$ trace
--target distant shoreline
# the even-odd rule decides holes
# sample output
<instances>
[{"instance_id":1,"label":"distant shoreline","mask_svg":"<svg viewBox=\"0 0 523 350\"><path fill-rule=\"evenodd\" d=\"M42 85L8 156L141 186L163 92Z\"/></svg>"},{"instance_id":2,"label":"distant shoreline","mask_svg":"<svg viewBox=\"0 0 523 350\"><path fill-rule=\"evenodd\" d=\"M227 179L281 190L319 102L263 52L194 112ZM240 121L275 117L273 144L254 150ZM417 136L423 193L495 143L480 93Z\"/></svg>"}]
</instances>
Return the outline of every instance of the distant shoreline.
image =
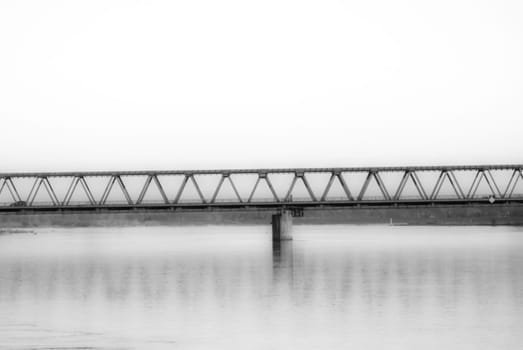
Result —
<instances>
[{"instance_id":1,"label":"distant shoreline","mask_svg":"<svg viewBox=\"0 0 523 350\"><path fill-rule=\"evenodd\" d=\"M3 228L5 229L0 229L0 235L9 234L35 234L37 233L33 230L24 229L10 228Z\"/></svg>"},{"instance_id":2,"label":"distant shoreline","mask_svg":"<svg viewBox=\"0 0 523 350\"><path fill-rule=\"evenodd\" d=\"M501 204L478 207L474 206L441 206L408 208L404 207L380 208L308 209L304 210L304 217L294 217L292 222L296 225L305 224L359 224L410 225L523 225L523 204ZM142 211L130 212L90 213L18 213L0 214L0 232L23 228L44 227L133 226L170 225L176 226L197 225L270 225L273 211L241 210L227 210L229 211L155 212Z\"/></svg>"}]
</instances>

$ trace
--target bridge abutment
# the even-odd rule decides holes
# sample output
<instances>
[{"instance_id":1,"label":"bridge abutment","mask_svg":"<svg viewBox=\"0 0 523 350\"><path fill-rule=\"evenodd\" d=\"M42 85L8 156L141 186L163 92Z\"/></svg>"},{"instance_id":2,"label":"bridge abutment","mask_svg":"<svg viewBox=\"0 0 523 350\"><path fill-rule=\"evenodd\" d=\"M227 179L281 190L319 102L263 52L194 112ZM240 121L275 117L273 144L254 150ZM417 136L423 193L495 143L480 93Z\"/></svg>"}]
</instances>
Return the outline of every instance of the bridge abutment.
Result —
<instances>
[{"instance_id":1,"label":"bridge abutment","mask_svg":"<svg viewBox=\"0 0 523 350\"><path fill-rule=\"evenodd\" d=\"M272 215L272 237L273 241L292 240L292 215L291 211L284 210L279 213Z\"/></svg>"}]
</instances>

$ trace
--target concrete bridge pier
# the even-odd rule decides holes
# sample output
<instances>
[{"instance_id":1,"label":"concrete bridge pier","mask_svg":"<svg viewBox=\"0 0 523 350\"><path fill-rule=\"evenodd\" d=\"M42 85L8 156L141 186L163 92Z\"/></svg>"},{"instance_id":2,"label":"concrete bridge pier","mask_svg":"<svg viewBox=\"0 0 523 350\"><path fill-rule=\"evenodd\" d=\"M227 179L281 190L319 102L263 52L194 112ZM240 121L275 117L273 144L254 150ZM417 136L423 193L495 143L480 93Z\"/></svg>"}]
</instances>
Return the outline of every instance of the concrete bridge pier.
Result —
<instances>
[{"instance_id":1,"label":"concrete bridge pier","mask_svg":"<svg viewBox=\"0 0 523 350\"><path fill-rule=\"evenodd\" d=\"M292 240L292 212L287 210L282 210L280 213L272 215L272 237L273 241Z\"/></svg>"}]
</instances>

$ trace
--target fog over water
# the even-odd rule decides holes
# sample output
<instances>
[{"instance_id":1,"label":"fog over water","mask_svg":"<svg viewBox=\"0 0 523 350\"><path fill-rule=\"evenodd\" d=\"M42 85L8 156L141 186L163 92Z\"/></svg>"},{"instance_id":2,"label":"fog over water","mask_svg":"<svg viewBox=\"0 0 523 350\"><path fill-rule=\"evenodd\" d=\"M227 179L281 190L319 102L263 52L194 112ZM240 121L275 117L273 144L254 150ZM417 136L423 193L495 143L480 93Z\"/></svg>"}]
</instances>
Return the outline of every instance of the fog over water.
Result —
<instances>
[{"instance_id":1,"label":"fog over water","mask_svg":"<svg viewBox=\"0 0 523 350\"><path fill-rule=\"evenodd\" d=\"M231 226L48 229L37 229L36 233L0 234L0 349L90 348L117 349L124 348L239 349L330 348L401 349L405 348L446 349L516 349L522 340L521 327L523 320L523 236L520 227L431 227L341 226L295 226L295 240L273 247L268 226Z\"/></svg>"}]
</instances>

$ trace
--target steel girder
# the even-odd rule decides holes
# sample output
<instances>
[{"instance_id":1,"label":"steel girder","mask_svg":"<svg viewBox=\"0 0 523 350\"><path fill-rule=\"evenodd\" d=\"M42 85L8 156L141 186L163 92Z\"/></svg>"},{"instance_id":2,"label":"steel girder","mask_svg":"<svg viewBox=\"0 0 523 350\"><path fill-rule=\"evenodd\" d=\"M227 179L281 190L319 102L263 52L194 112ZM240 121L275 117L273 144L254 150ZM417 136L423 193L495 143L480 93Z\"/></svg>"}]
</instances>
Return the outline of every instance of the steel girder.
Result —
<instances>
[{"instance_id":1,"label":"steel girder","mask_svg":"<svg viewBox=\"0 0 523 350\"><path fill-rule=\"evenodd\" d=\"M465 202L478 200L478 189L483 180L486 184L489 193L482 193L480 198L491 202L501 200L523 200L523 193L516 193L515 188L523 178L522 165L495 165L489 166L398 167L378 168L338 168L229 170L122 172L15 173L0 174L0 195L7 194L8 201L0 204L0 208L22 208L38 206L58 207L63 208L79 206L72 199L74 194L81 190L88 201L81 206L104 207L121 203L108 198L116 186L120 189L124 206L154 207L160 204L175 207L184 203L183 196L189 184L195 189L197 196L193 202L200 205L215 206L219 204L228 205L251 206L258 203L284 205L296 202L293 192L298 184L303 185L306 198L299 198L298 202L318 205L366 203L403 203L407 202L426 203L434 203L450 201ZM205 195L197 177L212 175L219 177L218 181L213 187L210 195ZM146 177L138 195L133 198L125 182L131 177ZM100 196L95 196L88 179L107 176L108 180ZM160 177L182 177L181 183L174 192L167 191ZM237 186L242 176L256 176L255 182L243 196ZM21 178L31 179L33 184L26 198L22 197L16 181ZM284 189L275 187L271 178L282 174L291 177L290 183ZM500 190L498 175L493 174L493 170L503 170L508 175L507 186ZM428 186L419 178L422 171L435 174L435 182L433 186ZM400 177L400 182L396 185L387 184L382 177L386 173L394 173ZM352 174L363 174L363 184L357 188L346 178ZM233 197L218 202L218 198L226 184L232 188ZM473 176L473 181L468 186L456 176L456 172L467 172ZM53 182L69 181L65 194L61 195L54 189ZM313 186L308 178L319 173L327 175L325 182ZM261 185L267 185L271 198L261 200L256 194ZM145 199L153 185L160 195L154 202L145 203ZM368 188L373 183L377 186L379 198L368 198ZM43 204L36 201L37 196L44 188L50 201ZM416 198L404 196L406 186L410 183L414 186ZM452 195L441 196L441 190L446 182L450 185ZM334 198L329 197L335 184L341 188L340 197Z\"/></svg>"}]
</instances>

